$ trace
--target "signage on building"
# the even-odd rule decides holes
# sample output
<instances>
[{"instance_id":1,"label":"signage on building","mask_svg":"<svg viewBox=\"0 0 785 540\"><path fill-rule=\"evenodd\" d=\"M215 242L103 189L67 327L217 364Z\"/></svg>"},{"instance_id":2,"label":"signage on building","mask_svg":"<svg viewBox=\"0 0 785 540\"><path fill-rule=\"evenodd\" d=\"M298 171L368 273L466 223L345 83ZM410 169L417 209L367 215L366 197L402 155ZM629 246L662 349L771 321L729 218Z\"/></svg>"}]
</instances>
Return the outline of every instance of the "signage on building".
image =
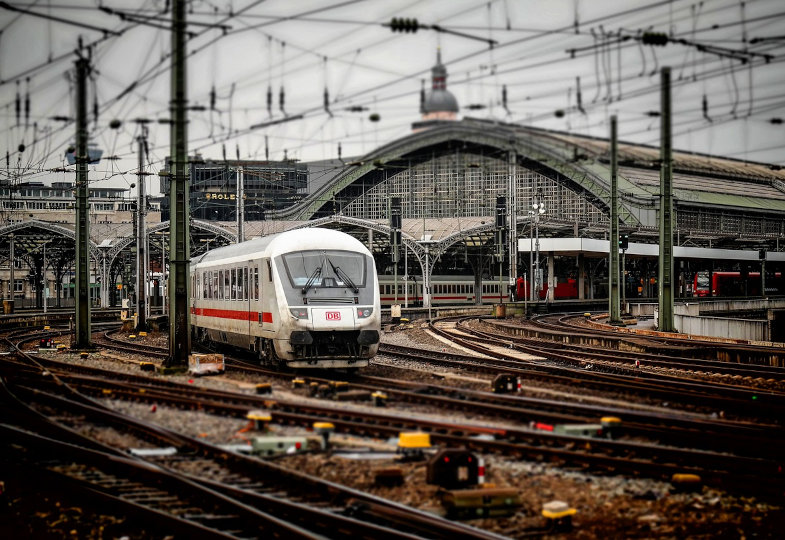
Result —
<instances>
[{"instance_id":1,"label":"signage on building","mask_svg":"<svg viewBox=\"0 0 785 540\"><path fill-rule=\"evenodd\" d=\"M206 193L205 198L209 200L236 200L236 193ZM243 199L247 199L247 196L244 192Z\"/></svg>"}]
</instances>

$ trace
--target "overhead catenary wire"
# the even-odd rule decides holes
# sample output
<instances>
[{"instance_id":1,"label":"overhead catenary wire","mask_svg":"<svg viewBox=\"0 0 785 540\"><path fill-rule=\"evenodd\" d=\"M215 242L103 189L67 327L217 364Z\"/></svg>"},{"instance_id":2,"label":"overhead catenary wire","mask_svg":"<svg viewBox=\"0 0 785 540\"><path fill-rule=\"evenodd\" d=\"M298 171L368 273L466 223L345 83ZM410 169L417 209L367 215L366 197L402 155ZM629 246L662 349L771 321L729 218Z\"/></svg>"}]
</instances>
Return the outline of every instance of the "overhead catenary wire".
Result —
<instances>
[{"instance_id":1,"label":"overhead catenary wire","mask_svg":"<svg viewBox=\"0 0 785 540\"><path fill-rule=\"evenodd\" d=\"M380 97L378 97L378 100L380 101L383 99ZM619 75L621 74L616 74ZM607 83L607 80L606 81Z\"/></svg>"}]
</instances>

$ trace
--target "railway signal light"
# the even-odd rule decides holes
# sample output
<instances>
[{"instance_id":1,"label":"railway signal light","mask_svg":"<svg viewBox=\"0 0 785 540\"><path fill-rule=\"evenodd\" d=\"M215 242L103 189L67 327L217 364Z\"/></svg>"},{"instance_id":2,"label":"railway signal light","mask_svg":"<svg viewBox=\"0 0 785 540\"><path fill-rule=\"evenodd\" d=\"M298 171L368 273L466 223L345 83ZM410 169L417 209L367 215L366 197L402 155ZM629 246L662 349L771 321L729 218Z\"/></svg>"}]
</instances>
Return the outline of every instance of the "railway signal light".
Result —
<instances>
[{"instance_id":1,"label":"railway signal light","mask_svg":"<svg viewBox=\"0 0 785 540\"><path fill-rule=\"evenodd\" d=\"M498 196L496 200L496 227L501 228L506 226L506 220L507 210L506 197L502 196Z\"/></svg>"},{"instance_id":2,"label":"railway signal light","mask_svg":"<svg viewBox=\"0 0 785 540\"><path fill-rule=\"evenodd\" d=\"M629 236L626 234L622 235L620 235L618 243L619 243L619 248L623 250L627 250L629 246Z\"/></svg>"},{"instance_id":3,"label":"railway signal light","mask_svg":"<svg viewBox=\"0 0 785 540\"><path fill-rule=\"evenodd\" d=\"M507 224L507 208L506 197L502 196L496 198L496 213L495 217L496 235L496 256L499 261L503 260L506 249L508 229Z\"/></svg>"},{"instance_id":4,"label":"railway signal light","mask_svg":"<svg viewBox=\"0 0 785 540\"><path fill-rule=\"evenodd\" d=\"M394 197L391 199L390 216L390 226L392 230L397 230L401 229L402 225L402 214L401 199L398 197Z\"/></svg>"},{"instance_id":5,"label":"railway signal light","mask_svg":"<svg viewBox=\"0 0 785 540\"><path fill-rule=\"evenodd\" d=\"M391 199L390 210L390 226L391 230L392 258L393 262L397 263L399 259L399 250L398 248L401 243L402 211L401 200L398 196Z\"/></svg>"}]
</instances>

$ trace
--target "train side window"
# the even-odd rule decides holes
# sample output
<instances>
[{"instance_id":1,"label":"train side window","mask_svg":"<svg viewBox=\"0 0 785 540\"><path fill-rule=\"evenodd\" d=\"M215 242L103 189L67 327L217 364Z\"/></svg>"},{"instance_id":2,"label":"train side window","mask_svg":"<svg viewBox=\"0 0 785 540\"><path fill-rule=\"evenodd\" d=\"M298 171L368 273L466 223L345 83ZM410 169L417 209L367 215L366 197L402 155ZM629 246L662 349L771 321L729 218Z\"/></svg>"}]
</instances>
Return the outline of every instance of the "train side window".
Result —
<instances>
[{"instance_id":1,"label":"train side window","mask_svg":"<svg viewBox=\"0 0 785 540\"><path fill-rule=\"evenodd\" d=\"M259 284L260 286L259 277L259 271L258 267L253 269L254 275L254 290L253 297L255 300L259 300L260 296L259 295Z\"/></svg>"},{"instance_id":2,"label":"train side window","mask_svg":"<svg viewBox=\"0 0 785 540\"><path fill-rule=\"evenodd\" d=\"M244 272L244 268L237 268L237 299L241 301L245 299L244 294L246 286L245 287Z\"/></svg>"},{"instance_id":3,"label":"train side window","mask_svg":"<svg viewBox=\"0 0 785 540\"><path fill-rule=\"evenodd\" d=\"M272 269L271 262L269 259L265 262L267 262L268 276L268 281L271 282L273 281L272 276Z\"/></svg>"},{"instance_id":4,"label":"train side window","mask_svg":"<svg viewBox=\"0 0 785 540\"><path fill-rule=\"evenodd\" d=\"M245 267L241 270L243 270L243 277L244 275L243 284L243 294L244 300L248 300L249 298L249 286L248 273L248 269L249 268Z\"/></svg>"},{"instance_id":5,"label":"train side window","mask_svg":"<svg viewBox=\"0 0 785 540\"><path fill-rule=\"evenodd\" d=\"M222 284L223 282L222 288L223 287L224 294L223 298L228 301L231 297L231 274L230 276L231 271L229 269L225 269L223 273L224 278Z\"/></svg>"},{"instance_id":6,"label":"train side window","mask_svg":"<svg viewBox=\"0 0 785 540\"><path fill-rule=\"evenodd\" d=\"M207 298L207 288L206 273L202 272L201 276L202 280L202 296L203 298Z\"/></svg>"},{"instance_id":7,"label":"train side window","mask_svg":"<svg viewBox=\"0 0 785 540\"><path fill-rule=\"evenodd\" d=\"M236 268L231 268L231 300L237 300L237 273Z\"/></svg>"},{"instance_id":8,"label":"train side window","mask_svg":"<svg viewBox=\"0 0 785 540\"><path fill-rule=\"evenodd\" d=\"M217 270L213 272L212 296L213 300L218 298L218 290L219 284L218 279L219 275Z\"/></svg>"},{"instance_id":9,"label":"train side window","mask_svg":"<svg viewBox=\"0 0 785 540\"><path fill-rule=\"evenodd\" d=\"M218 289L218 299L223 300L224 298L223 284L224 282L224 272L223 270L219 270Z\"/></svg>"}]
</instances>

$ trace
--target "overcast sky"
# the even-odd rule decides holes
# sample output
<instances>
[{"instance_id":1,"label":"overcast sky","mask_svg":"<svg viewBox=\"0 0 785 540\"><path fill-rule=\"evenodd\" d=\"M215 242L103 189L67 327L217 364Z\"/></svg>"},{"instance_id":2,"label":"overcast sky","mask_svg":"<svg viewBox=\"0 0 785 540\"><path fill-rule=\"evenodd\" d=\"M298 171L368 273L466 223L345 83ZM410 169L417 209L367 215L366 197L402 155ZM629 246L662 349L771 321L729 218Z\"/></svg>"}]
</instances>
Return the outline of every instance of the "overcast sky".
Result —
<instances>
[{"instance_id":1,"label":"overcast sky","mask_svg":"<svg viewBox=\"0 0 785 540\"><path fill-rule=\"evenodd\" d=\"M620 140L658 145L660 121L648 113L659 110L660 67L672 67L674 149L785 165L785 98L785 4L780 0L706 0L702 1L588 0L344 0L192 0L189 4L192 37L188 43L188 94L191 105L204 105L208 110L190 112L189 150L214 159L230 158L269 159L295 158L307 161L337 157L340 142L343 157L360 155L411 132L411 123L419 119L419 93L423 79L428 86L438 46L449 74L448 87L461 105L460 115L495 119L607 138L609 115L618 114ZM91 138L108 156L118 156L90 168L92 185L128 186L136 180L138 119L168 119L170 35L166 0L40 0L7 4L36 15L0 8L0 95L2 137L10 167L3 160L0 178L15 181L73 181L75 174L49 171L65 165L64 152L74 138L75 124L52 117L74 117L73 65L79 37L92 49L95 82L90 84ZM150 125L149 171L158 172L169 151L169 127L155 122ZM408 17L471 37L425 29L402 35L382 26L393 17ZM664 47L641 44L643 32L666 33L672 41ZM286 118L278 102L282 86L285 92L285 114L305 118L263 127L253 126ZM502 106L502 87L507 86L507 109ZM119 130L108 127L113 118L123 122ZM267 106L268 87L273 95L271 115ZM97 121L92 115L96 94L99 113ZM329 114L324 107L325 88L329 97ZM17 92L21 107L19 124L16 112ZM27 121L25 102L29 94L30 115ZM157 181L150 179L148 189L157 190ZM581 103L579 111L577 76L580 80Z\"/></svg>"}]
</instances>

